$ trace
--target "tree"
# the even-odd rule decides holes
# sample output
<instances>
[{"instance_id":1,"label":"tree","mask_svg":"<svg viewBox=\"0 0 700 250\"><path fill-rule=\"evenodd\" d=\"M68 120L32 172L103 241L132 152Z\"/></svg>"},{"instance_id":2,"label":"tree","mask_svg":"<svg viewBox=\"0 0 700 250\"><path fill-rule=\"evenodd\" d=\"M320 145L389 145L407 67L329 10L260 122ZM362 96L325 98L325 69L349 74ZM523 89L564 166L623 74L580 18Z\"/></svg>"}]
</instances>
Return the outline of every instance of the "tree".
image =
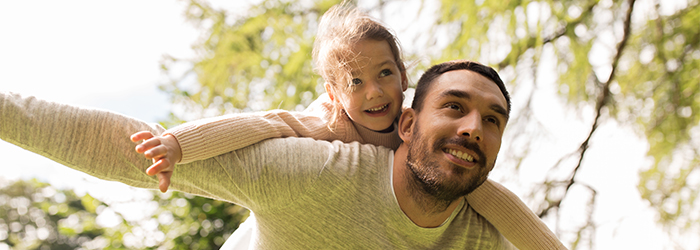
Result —
<instances>
[{"instance_id":1,"label":"tree","mask_svg":"<svg viewBox=\"0 0 700 250\"><path fill-rule=\"evenodd\" d=\"M319 76L313 73L310 57L319 14L331 7L335 3L331 1L316 3L312 6L292 2L266 1L248 10L249 16L241 20L234 19L223 10L212 9L205 1L190 1L185 15L205 31L205 35L201 41L193 46L199 57L190 61L166 56L162 63L162 68L172 79L169 83L162 85L162 89L173 96L173 101L186 107L190 114L201 117L234 112L267 110L273 108L300 110L312 102L323 89ZM180 63L193 66L183 74L174 69ZM173 116L176 122L183 121L179 116ZM196 85L191 82L191 76L196 77Z\"/></svg>"},{"instance_id":2,"label":"tree","mask_svg":"<svg viewBox=\"0 0 700 250\"><path fill-rule=\"evenodd\" d=\"M70 190L61 190L36 180L24 181L20 180L0 185L0 236L0 248L4 245L16 249L130 249L141 249L161 247L165 249L218 249L228 237L248 215L248 211L241 207L226 202L213 200L177 192L160 193L156 191L149 191L152 197L148 203L154 209L141 220L126 220L114 204L107 204L87 194L78 195Z\"/></svg>"},{"instance_id":3,"label":"tree","mask_svg":"<svg viewBox=\"0 0 700 250\"><path fill-rule=\"evenodd\" d=\"M511 143L503 148L510 153L503 163L515 171L530 153L533 139L543 128L534 113L532 103L540 82L546 77L558 85L558 92L572 110L583 112L593 111L586 138L580 142L578 149L564 156L543 174L546 178L529 196L536 212L543 218L559 216L562 203L584 198L589 208L583 216L589 219L572 234L571 248L594 247L593 236L596 226L591 218L596 200L596 189L578 179L577 174L587 167L585 161L598 127L608 121L619 121L644 136L649 144L650 166L640 172L639 192L659 214L659 221L671 232L700 231L697 198L699 190L700 106L698 76L700 57L700 31L696 27L700 20L698 0L677 1L675 5L655 0L643 1L580 0L576 1L468 1L442 0L434 13L424 13L434 1L418 1L418 11L404 9L405 2L378 0L358 3L389 24L397 15L412 28L427 27L412 39L402 41L406 47L421 48L407 52L406 57L416 62L409 72L415 79L423 69L434 63L459 58L475 59L498 68L513 94L525 96L525 105L516 111L507 135ZM167 58L162 63L164 72L173 79L161 88L172 95L174 103L187 107L188 112L173 114L173 124L185 120L184 115L209 116L225 113L276 108L301 109L323 91L319 77L314 74L310 54L318 19L323 12L340 1L325 0L296 2L277 0L265 0L254 6L242 17L212 7L202 0L190 0L186 15L203 30L203 38L194 47L199 56L191 59ZM576 187L586 189L589 195L582 198L572 197L569 191ZM177 64L192 65L187 74L178 74ZM431 24L422 27L418 22Z\"/></svg>"},{"instance_id":4,"label":"tree","mask_svg":"<svg viewBox=\"0 0 700 250\"><path fill-rule=\"evenodd\" d=\"M89 196L77 197L74 192L57 190L46 184L31 179L31 181L19 181L12 183L4 183L0 189L0 233L0 243L16 249L74 249L82 245L89 245L100 240L105 230L96 226L95 220L97 207L103 204Z\"/></svg>"}]
</instances>

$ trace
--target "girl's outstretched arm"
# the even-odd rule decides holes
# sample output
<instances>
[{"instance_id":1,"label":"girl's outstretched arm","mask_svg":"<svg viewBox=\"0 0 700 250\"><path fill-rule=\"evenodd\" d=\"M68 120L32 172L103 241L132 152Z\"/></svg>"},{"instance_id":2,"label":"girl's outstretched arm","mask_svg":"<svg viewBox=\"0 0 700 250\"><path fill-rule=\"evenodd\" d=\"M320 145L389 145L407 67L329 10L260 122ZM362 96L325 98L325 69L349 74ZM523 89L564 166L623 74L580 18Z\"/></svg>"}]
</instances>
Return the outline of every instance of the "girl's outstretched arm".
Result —
<instances>
[{"instance_id":1,"label":"girl's outstretched arm","mask_svg":"<svg viewBox=\"0 0 700 250\"><path fill-rule=\"evenodd\" d=\"M327 122L322 117L312 114L300 112L293 112L282 110L273 110L273 111L249 113L241 113L203 119L185 123L166 131L164 135L173 135L180 146L182 156L179 163L187 163L198 160L207 159L228 152L242 148L270 138L299 137L309 137L320 140L343 140L345 135L330 131L326 126Z\"/></svg>"},{"instance_id":2,"label":"girl's outstretched arm","mask_svg":"<svg viewBox=\"0 0 700 250\"><path fill-rule=\"evenodd\" d=\"M188 163L193 161L206 159L251 145L266 139L289 137L307 137L315 139L328 141L339 140L347 143L355 141L395 149L401 141L396 133L373 133L352 122L346 115L340 117L333 129L329 128L328 123L331 118L332 106L330 99L324 94L316 100L303 112L296 112L281 110L275 110L262 112L234 114L188 122L168 130L165 135L170 134L174 135L181 150L181 159L179 163Z\"/></svg>"},{"instance_id":3,"label":"girl's outstretched arm","mask_svg":"<svg viewBox=\"0 0 700 250\"><path fill-rule=\"evenodd\" d=\"M170 184L170 178L177 163L183 164L206 159L232 151L240 149L267 139L289 137L309 137L321 140L344 140L344 133L336 133L328 129L323 118L312 114L279 110L251 113L242 113L203 119L185 123L165 132L161 135L155 135L149 131L141 131L130 136L133 142L144 141L135 147L137 153L142 153L147 159L152 159L153 163L146 172L150 175L157 175L160 192L166 192Z\"/></svg>"}]
</instances>

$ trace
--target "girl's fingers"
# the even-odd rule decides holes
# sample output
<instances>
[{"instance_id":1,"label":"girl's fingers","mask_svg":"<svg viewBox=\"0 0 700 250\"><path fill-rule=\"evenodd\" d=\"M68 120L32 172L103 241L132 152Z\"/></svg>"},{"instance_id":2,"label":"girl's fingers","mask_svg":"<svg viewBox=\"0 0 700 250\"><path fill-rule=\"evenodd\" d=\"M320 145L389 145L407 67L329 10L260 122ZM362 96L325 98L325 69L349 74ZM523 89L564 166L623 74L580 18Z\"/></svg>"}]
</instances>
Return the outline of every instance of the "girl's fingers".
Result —
<instances>
[{"instance_id":1,"label":"girl's fingers","mask_svg":"<svg viewBox=\"0 0 700 250\"><path fill-rule=\"evenodd\" d=\"M162 193L164 193L167 191L170 184L170 179L173 173L174 172L161 172L157 174L157 176L159 180L159 188Z\"/></svg>"},{"instance_id":2,"label":"girl's fingers","mask_svg":"<svg viewBox=\"0 0 700 250\"><path fill-rule=\"evenodd\" d=\"M144 152L144 156L149 159L154 159L156 160L165 157L167 153L167 149L165 146L159 145L154 147L153 147ZM137 153L139 150L140 149L137 149Z\"/></svg>"},{"instance_id":3,"label":"girl's fingers","mask_svg":"<svg viewBox=\"0 0 700 250\"><path fill-rule=\"evenodd\" d=\"M170 179L173 173L172 171L162 171L166 169L171 165L167 159L160 159L146 170L146 173L151 176L156 175L158 179L159 183L159 190L164 193L166 192L170 184Z\"/></svg>"},{"instance_id":4,"label":"girl's fingers","mask_svg":"<svg viewBox=\"0 0 700 250\"><path fill-rule=\"evenodd\" d=\"M164 193L167 191L170 184L170 179L173 173L171 171L163 172L170 167L170 161L162 157L166 155L167 151L166 147L162 145L159 139L154 137L152 133L148 131L142 131L132 135L130 139L134 142L145 140L144 142L136 146L136 152L143 153L148 158L161 158L148 168L145 172L150 176L157 175L159 183L159 190Z\"/></svg>"},{"instance_id":5,"label":"girl's fingers","mask_svg":"<svg viewBox=\"0 0 700 250\"><path fill-rule=\"evenodd\" d=\"M141 140L145 140L154 137L154 135L149 131L141 131L131 135L130 140L131 138L132 142L137 142Z\"/></svg>"},{"instance_id":6,"label":"girl's fingers","mask_svg":"<svg viewBox=\"0 0 700 250\"><path fill-rule=\"evenodd\" d=\"M136 146L136 151L139 153L143 153L149 150L151 150L158 147L160 144L161 146L161 140L157 137L153 137Z\"/></svg>"},{"instance_id":7,"label":"girl's fingers","mask_svg":"<svg viewBox=\"0 0 700 250\"><path fill-rule=\"evenodd\" d=\"M157 174L167 169L170 167L170 163L166 158L165 160L164 158L157 161L146 170L146 173L150 176L152 176Z\"/></svg>"}]
</instances>

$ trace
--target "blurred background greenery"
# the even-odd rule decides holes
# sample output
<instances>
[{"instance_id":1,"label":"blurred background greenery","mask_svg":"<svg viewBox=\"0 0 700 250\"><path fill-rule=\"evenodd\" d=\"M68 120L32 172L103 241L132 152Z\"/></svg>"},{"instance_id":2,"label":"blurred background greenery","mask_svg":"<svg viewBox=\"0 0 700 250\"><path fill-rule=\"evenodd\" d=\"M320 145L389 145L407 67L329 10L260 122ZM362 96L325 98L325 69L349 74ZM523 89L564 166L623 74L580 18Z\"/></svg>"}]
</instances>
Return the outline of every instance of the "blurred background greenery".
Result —
<instances>
[{"instance_id":1,"label":"blurred background greenery","mask_svg":"<svg viewBox=\"0 0 700 250\"><path fill-rule=\"evenodd\" d=\"M700 8L697 0L662 1L658 0L638 1L587 0L561 1L368 0L352 2L395 29L404 47L410 78L414 81L432 64L454 59L471 59L493 66L500 72L516 101L497 166L512 175L502 179L517 183L528 159L540 146L537 138L552 136L541 111L534 110L542 92L550 91L567 112L578 114L582 136L564 138L575 144L568 152L551 155L552 164L545 163L536 174L543 177L518 192L528 205L553 228L565 244L572 249L595 249L595 242L598 187L578 176L591 167L590 150L596 142L605 142L598 129L605 124L614 123L634 132L648 144L646 163L638 167L638 194L656 213L657 221L673 239L700 234L700 203L696 199L700 190L700 114ZM310 55L319 17L339 0L286 1L282 0L254 1L244 14L215 6L204 0L187 0L184 15L202 34L192 46L196 56L191 58L165 56L161 62L162 73L168 78L159 87L169 96L174 108L162 125L170 127L189 120L228 113L276 109L301 110L323 92L322 79L314 73ZM247 211L235 205L176 192L152 193L152 209L143 220L129 221L108 205L86 194L77 195L70 190L57 189L35 180L6 182L0 185L0 241L15 249L217 249L247 215ZM559 230L563 214L580 218L579 222ZM111 222L96 223L105 210L111 214ZM567 203L579 205L573 212L563 211ZM682 243L667 247L683 249Z\"/></svg>"}]
</instances>

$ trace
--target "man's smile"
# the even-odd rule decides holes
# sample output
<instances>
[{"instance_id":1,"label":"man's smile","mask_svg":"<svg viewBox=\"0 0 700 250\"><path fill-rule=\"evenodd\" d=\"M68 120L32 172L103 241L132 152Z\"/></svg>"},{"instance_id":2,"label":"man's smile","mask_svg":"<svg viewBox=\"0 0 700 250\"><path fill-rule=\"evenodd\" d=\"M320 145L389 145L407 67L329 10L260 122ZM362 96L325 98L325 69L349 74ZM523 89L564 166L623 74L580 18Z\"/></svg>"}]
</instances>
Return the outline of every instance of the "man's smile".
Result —
<instances>
[{"instance_id":1,"label":"man's smile","mask_svg":"<svg viewBox=\"0 0 700 250\"><path fill-rule=\"evenodd\" d=\"M469 153L457 149L449 148L444 148L443 151L448 159L454 163L455 164L465 168L470 169L474 168L477 164L477 160L474 156Z\"/></svg>"},{"instance_id":2,"label":"man's smile","mask_svg":"<svg viewBox=\"0 0 700 250\"><path fill-rule=\"evenodd\" d=\"M474 157L469 154L465 152L460 151L453 149L446 149L445 151L450 154L457 157L458 158L471 162L475 162Z\"/></svg>"}]
</instances>

